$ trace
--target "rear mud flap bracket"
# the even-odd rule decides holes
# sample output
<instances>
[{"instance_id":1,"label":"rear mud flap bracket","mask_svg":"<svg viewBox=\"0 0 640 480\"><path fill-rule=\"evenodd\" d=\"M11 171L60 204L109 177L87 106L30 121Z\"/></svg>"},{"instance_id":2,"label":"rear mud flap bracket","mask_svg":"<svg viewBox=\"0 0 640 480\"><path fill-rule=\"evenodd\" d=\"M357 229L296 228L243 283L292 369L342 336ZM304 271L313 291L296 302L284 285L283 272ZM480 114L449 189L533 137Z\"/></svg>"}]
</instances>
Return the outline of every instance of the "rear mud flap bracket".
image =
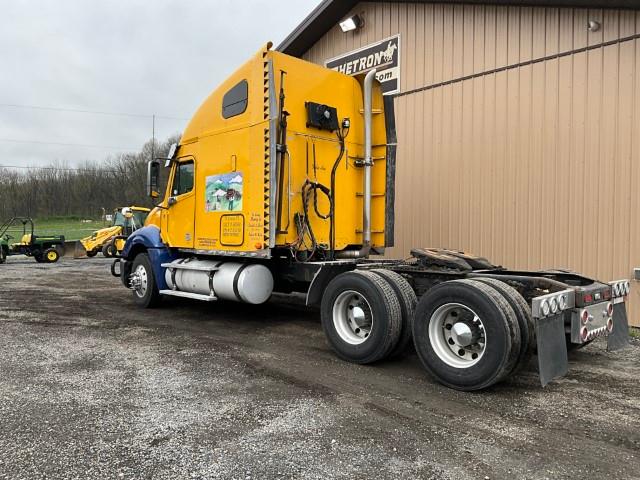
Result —
<instances>
[{"instance_id":1,"label":"rear mud flap bracket","mask_svg":"<svg viewBox=\"0 0 640 480\"><path fill-rule=\"evenodd\" d=\"M613 351L627 347L629 344L629 328L626 309L624 302L614 304L613 317L613 331L607 336L607 351Z\"/></svg>"},{"instance_id":2,"label":"rear mud flap bracket","mask_svg":"<svg viewBox=\"0 0 640 480\"><path fill-rule=\"evenodd\" d=\"M538 365L540 380L543 387L549 383L555 378L563 376L568 372L568 359L565 335L564 315L556 315L546 318L537 319L536 324L537 351L538 361Z\"/></svg>"}]
</instances>

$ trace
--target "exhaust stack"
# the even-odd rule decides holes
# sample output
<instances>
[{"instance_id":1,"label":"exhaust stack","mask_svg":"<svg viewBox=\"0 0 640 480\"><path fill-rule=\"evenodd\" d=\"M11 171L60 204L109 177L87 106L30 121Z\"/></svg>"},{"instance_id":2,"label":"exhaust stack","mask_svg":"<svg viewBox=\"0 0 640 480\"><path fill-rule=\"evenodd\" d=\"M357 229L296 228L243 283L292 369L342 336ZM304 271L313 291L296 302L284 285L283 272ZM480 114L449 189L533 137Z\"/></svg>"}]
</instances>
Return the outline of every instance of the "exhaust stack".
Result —
<instances>
[{"instance_id":1,"label":"exhaust stack","mask_svg":"<svg viewBox=\"0 0 640 480\"><path fill-rule=\"evenodd\" d=\"M372 98L373 82L376 77L376 68L367 73L364 82L364 115L365 137L364 174L363 207L363 248L371 249L371 202L372 194L371 190L373 161L372 156Z\"/></svg>"}]
</instances>

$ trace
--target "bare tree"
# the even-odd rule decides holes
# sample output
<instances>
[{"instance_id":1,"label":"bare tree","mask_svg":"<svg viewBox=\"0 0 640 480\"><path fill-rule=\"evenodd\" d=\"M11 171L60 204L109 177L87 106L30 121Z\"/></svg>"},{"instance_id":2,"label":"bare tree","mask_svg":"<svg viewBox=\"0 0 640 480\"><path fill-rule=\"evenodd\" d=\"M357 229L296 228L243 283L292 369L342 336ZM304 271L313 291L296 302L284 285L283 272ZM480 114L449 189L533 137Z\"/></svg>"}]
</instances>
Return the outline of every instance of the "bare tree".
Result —
<instances>
[{"instance_id":1,"label":"bare tree","mask_svg":"<svg viewBox=\"0 0 640 480\"><path fill-rule=\"evenodd\" d=\"M152 206L150 199L146 197L145 187L147 164L153 151L156 157L162 158L167 156L171 144L178 141L179 136L175 135L163 142L147 141L139 153L127 153L109 157L102 162L86 162L72 170L65 161L55 162L46 167L20 172L0 167L0 220L13 216L29 216L39 218L45 218L55 216L71 216L97 218L105 208L108 212L116 207L127 205Z\"/></svg>"}]
</instances>

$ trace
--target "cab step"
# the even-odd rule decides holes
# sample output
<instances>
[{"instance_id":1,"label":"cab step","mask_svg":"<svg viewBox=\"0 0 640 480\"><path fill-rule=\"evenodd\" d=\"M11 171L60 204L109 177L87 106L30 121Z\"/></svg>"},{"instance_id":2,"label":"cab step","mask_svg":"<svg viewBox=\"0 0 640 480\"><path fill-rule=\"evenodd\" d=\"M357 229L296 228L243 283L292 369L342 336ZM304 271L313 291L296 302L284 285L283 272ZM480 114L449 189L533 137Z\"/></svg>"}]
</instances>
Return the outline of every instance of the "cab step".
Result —
<instances>
[{"instance_id":1,"label":"cab step","mask_svg":"<svg viewBox=\"0 0 640 480\"><path fill-rule=\"evenodd\" d=\"M213 296L193 293L176 290L165 289L167 290L161 290L158 292L162 295L172 296L192 299L204 301L209 302L217 301L217 297Z\"/></svg>"}]
</instances>

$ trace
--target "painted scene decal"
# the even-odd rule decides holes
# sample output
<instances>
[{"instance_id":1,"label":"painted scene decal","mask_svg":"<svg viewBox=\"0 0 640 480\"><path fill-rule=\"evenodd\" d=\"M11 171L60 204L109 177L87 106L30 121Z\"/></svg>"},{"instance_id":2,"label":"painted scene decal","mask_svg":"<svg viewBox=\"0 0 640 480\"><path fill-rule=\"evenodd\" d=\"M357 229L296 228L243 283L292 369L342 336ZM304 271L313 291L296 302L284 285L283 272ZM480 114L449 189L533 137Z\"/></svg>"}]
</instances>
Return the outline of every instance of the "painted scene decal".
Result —
<instances>
[{"instance_id":1,"label":"painted scene decal","mask_svg":"<svg viewBox=\"0 0 640 480\"><path fill-rule=\"evenodd\" d=\"M210 176L206 177L205 194L205 212L219 212L242 211L243 185L243 178L242 173L238 172L228 173Z\"/></svg>"}]
</instances>

